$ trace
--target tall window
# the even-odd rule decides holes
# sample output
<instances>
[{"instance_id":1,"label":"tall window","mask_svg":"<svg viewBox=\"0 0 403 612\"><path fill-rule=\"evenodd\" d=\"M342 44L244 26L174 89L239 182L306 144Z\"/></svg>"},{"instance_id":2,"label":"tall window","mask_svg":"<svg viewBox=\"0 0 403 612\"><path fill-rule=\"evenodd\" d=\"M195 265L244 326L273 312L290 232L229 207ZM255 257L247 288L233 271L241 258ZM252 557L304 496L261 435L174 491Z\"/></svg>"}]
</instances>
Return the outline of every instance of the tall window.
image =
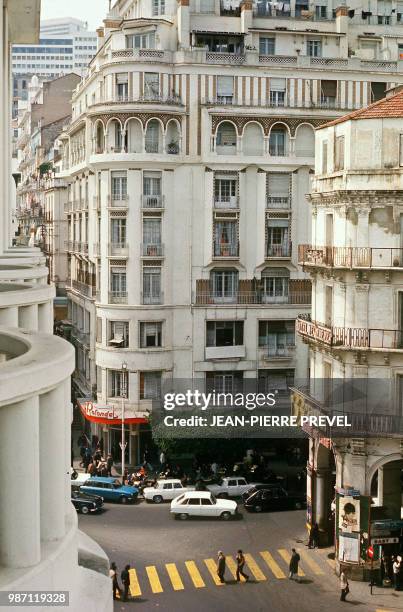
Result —
<instances>
[{"instance_id":1,"label":"tall window","mask_svg":"<svg viewBox=\"0 0 403 612\"><path fill-rule=\"evenodd\" d=\"M232 76L217 76L217 101L221 103L226 103L228 104L232 102L233 98L234 80Z\"/></svg>"},{"instance_id":2,"label":"tall window","mask_svg":"<svg viewBox=\"0 0 403 612\"><path fill-rule=\"evenodd\" d=\"M274 106L284 106L285 102L286 86L286 78L270 78L270 104Z\"/></svg>"},{"instance_id":3,"label":"tall window","mask_svg":"<svg viewBox=\"0 0 403 612\"><path fill-rule=\"evenodd\" d=\"M215 174L214 181L214 200L217 207L224 207L228 208L237 206L237 179L236 175Z\"/></svg>"},{"instance_id":4,"label":"tall window","mask_svg":"<svg viewBox=\"0 0 403 612\"><path fill-rule=\"evenodd\" d=\"M143 217L143 244L145 249L144 255L153 256L158 256L161 254L159 248L161 244L161 217Z\"/></svg>"},{"instance_id":5,"label":"tall window","mask_svg":"<svg viewBox=\"0 0 403 612\"><path fill-rule=\"evenodd\" d=\"M154 49L155 47L155 32L150 32L146 33L133 35L126 35L126 48L145 49L149 49L147 48Z\"/></svg>"},{"instance_id":6,"label":"tall window","mask_svg":"<svg viewBox=\"0 0 403 612\"><path fill-rule=\"evenodd\" d=\"M291 177L290 173L274 173L270 172L267 176L267 208L281 208L285 209L290 207L290 193Z\"/></svg>"},{"instance_id":7,"label":"tall window","mask_svg":"<svg viewBox=\"0 0 403 612\"><path fill-rule=\"evenodd\" d=\"M289 287L289 278L290 274L288 270L284 268L268 268L262 271L261 281L262 285L262 301L265 303L288 303Z\"/></svg>"},{"instance_id":8,"label":"tall window","mask_svg":"<svg viewBox=\"0 0 403 612\"><path fill-rule=\"evenodd\" d=\"M126 73L118 73L120 74L116 74L116 91L118 100L123 101L127 100L128 98L128 74Z\"/></svg>"},{"instance_id":9,"label":"tall window","mask_svg":"<svg viewBox=\"0 0 403 612\"><path fill-rule=\"evenodd\" d=\"M214 256L237 256L238 252L238 239L237 235L238 231L238 221L221 221L214 221Z\"/></svg>"},{"instance_id":10,"label":"tall window","mask_svg":"<svg viewBox=\"0 0 403 612\"><path fill-rule=\"evenodd\" d=\"M237 296L238 290L238 272L234 270L214 270L211 274L211 289L214 297L225 301L227 299L231 301Z\"/></svg>"},{"instance_id":11,"label":"tall window","mask_svg":"<svg viewBox=\"0 0 403 612\"><path fill-rule=\"evenodd\" d=\"M111 218L111 244L126 244L126 218Z\"/></svg>"},{"instance_id":12,"label":"tall window","mask_svg":"<svg viewBox=\"0 0 403 612\"><path fill-rule=\"evenodd\" d=\"M308 40L307 43L307 55L311 57L322 57L322 42L319 40Z\"/></svg>"},{"instance_id":13,"label":"tall window","mask_svg":"<svg viewBox=\"0 0 403 612\"><path fill-rule=\"evenodd\" d=\"M140 372L140 399L142 400L147 399L151 400L155 399L159 399L161 396L161 372Z\"/></svg>"},{"instance_id":14,"label":"tall window","mask_svg":"<svg viewBox=\"0 0 403 612\"><path fill-rule=\"evenodd\" d=\"M259 54L262 55L275 55L275 38L261 37L259 39Z\"/></svg>"},{"instance_id":15,"label":"tall window","mask_svg":"<svg viewBox=\"0 0 403 612\"><path fill-rule=\"evenodd\" d=\"M140 322L140 348L145 348L162 347L162 322Z\"/></svg>"},{"instance_id":16,"label":"tall window","mask_svg":"<svg viewBox=\"0 0 403 612\"><path fill-rule=\"evenodd\" d=\"M165 0L152 0L152 15L154 16L163 15L165 12Z\"/></svg>"},{"instance_id":17,"label":"tall window","mask_svg":"<svg viewBox=\"0 0 403 612\"><path fill-rule=\"evenodd\" d=\"M271 257L288 257L290 254L290 243L289 238L290 222L289 218L274 218L268 217L267 222L267 233L266 256Z\"/></svg>"},{"instance_id":18,"label":"tall window","mask_svg":"<svg viewBox=\"0 0 403 612\"><path fill-rule=\"evenodd\" d=\"M264 347L268 347L269 351L269 355L276 356L274 355L280 356L285 355L288 349L295 346L295 321L281 320L283 321L259 321L259 346Z\"/></svg>"},{"instance_id":19,"label":"tall window","mask_svg":"<svg viewBox=\"0 0 403 612\"><path fill-rule=\"evenodd\" d=\"M344 169L344 155L345 141L344 136L340 136L335 138L335 169L336 171Z\"/></svg>"},{"instance_id":20,"label":"tall window","mask_svg":"<svg viewBox=\"0 0 403 612\"><path fill-rule=\"evenodd\" d=\"M147 153L158 153L160 144L160 125L158 121L153 119L148 123L145 138L145 149Z\"/></svg>"},{"instance_id":21,"label":"tall window","mask_svg":"<svg viewBox=\"0 0 403 612\"><path fill-rule=\"evenodd\" d=\"M275 156L286 156L286 133L285 128L277 127L279 128L273 128L270 133L269 142L269 151L270 155Z\"/></svg>"},{"instance_id":22,"label":"tall window","mask_svg":"<svg viewBox=\"0 0 403 612\"><path fill-rule=\"evenodd\" d=\"M127 198L127 172L111 172L112 192L112 200L123 200Z\"/></svg>"},{"instance_id":23,"label":"tall window","mask_svg":"<svg viewBox=\"0 0 403 612\"><path fill-rule=\"evenodd\" d=\"M159 73L151 72L144 72L144 97L147 99L154 100L159 97Z\"/></svg>"},{"instance_id":24,"label":"tall window","mask_svg":"<svg viewBox=\"0 0 403 612\"><path fill-rule=\"evenodd\" d=\"M326 20L327 18L327 13L328 9L326 4L324 5L316 5L315 8L315 16L317 20Z\"/></svg>"},{"instance_id":25,"label":"tall window","mask_svg":"<svg viewBox=\"0 0 403 612\"><path fill-rule=\"evenodd\" d=\"M129 322L125 321L109 321L109 340L108 344L112 346L123 348L127 348L129 345Z\"/></svg>"},{"instance_id":26,"label":"tall window","mask_svg":"<svg viewBox=\"0 0 403 612\"><path fill-rule=\"evenodd\" d=\"M244 321L206 321L206 346L209 347L215 346L219 347L228 346L243 345L243 337Z\"/></svg>"},{"instance_id":27,"label":"tall window","mask_svg":"<svg viewBox=\"0 0 403 612\"><path fill-rule=\"evenodd\" d=\"M162 179L161 172L144 172L143 177L143 202L146 207L159 207L161 204L161 181Z\"/></svg>"},{"instance_id":28,"label":"tall window","mask_svg":"<svg viewBox=\"0 0 403 612\"><path fill-rule=\"evenodd\" d=\"M328 145L327 141L323 142L322 143L322 165L321 169L323 175L327 173L328 153Z\"/></svg>"},{"instance_id":29,"label":"tall window","mask_svg":"<svg viewBox=\"0 0 403 612\"><path fill-rule=\"evenodd\" d=\"M109 370L109 397L119 397L128 398L128 372L124 372L120 370Z\"/></svg>"},{"instance_id":30,"label":"tall window","mask_svg":"<svg viewBox=\"0 0 403 612\"><path fill-rule=\"evenodd\" d=\"M124 297L127 291L126 274L126 270L118 268L112 268L110 278L110 288L112 296L117 297Z\"/></svg>"},{"instance_id":31,"label":"tall window","mask_svg":"<svg viewBox=\"0 0 403 612\"><path fill-rule=\"evenodd\" d=\"M161 285L161 267L143 266L143 304L156 304L160 303L162 298Z\"/></svg>"},{"instance_id":32,"label":"tall window","mask_svg":"<svg viewBox=\"0 0 403 612\"><path fill-rule=\"evenodd\" d=\"M321 80L321 105L329 107L335 107L336 103L337 93L337 80Z\"/></svg>"}]
</instances>

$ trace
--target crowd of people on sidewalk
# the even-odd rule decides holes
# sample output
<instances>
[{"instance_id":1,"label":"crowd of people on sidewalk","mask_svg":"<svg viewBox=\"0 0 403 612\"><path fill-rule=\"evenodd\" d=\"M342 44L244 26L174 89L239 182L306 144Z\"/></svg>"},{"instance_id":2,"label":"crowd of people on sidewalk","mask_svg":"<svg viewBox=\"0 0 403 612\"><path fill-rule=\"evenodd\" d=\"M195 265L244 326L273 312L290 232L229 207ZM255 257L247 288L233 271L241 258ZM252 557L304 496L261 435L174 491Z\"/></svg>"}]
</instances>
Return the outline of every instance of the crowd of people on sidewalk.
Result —
<instances>
[{"instance_id":1,"label":"crowd of people on sidewalk","mask_svg":"<svg viewBox=\"0 0 403 612\"><path fill-rule=\"evenodd\" d=\"M103 476L108 477L112 476L112 469L114 464L112 455L109 452L105 457L103 439L98 439L98 436L93 436L91 444L86 435L84 433L78 438L77 443L79 447L81 460L79 465L85 469L85 473L88 473L91 477L96 476Z\"/></svg>"}]
</instances>

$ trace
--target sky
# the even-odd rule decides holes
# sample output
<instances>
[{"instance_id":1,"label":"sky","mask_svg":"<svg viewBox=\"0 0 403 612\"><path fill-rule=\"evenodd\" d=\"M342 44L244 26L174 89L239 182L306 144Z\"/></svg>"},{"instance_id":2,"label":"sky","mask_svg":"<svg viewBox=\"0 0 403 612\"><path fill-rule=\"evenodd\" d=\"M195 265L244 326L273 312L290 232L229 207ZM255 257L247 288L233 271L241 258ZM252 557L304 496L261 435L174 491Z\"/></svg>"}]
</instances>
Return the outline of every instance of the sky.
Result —
<instances>
[{"instance_id":1,"label":"sky","mask_svg":"<svg viewBox=\"0 0 403 612\"><path fill-rule=\"evenodd\" d=\"M42 0L41 19L46 19L68 17L74 17L88 22L90 31L93 31L100 26L107 13L109 4L108 0ZM113 0L112 5L116 2Z\"/></svg>"}]
</instances>

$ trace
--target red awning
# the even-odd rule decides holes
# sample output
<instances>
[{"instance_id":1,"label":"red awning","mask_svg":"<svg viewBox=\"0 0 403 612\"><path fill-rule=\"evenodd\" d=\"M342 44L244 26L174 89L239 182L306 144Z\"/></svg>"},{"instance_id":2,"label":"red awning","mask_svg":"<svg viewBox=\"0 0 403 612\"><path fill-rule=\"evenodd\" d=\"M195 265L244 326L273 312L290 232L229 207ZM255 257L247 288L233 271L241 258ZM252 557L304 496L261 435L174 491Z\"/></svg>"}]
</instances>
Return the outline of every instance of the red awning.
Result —
<instances>
[{"instance_id":1,"label":"red awning","mask_svg":"<svg viewBox=\"0 0 403 612\"><path fill-rule=\"evenodd\" d=\"M122 424L121 414L121 410L113 406L99 404L86 400L77 400L77 403L83 415L88 421L102 424L111 425ZM146 416L140 416L129 409L125 408L125 413L124 424L144 424L149 422Z\"/></svg>"}]
</instances>

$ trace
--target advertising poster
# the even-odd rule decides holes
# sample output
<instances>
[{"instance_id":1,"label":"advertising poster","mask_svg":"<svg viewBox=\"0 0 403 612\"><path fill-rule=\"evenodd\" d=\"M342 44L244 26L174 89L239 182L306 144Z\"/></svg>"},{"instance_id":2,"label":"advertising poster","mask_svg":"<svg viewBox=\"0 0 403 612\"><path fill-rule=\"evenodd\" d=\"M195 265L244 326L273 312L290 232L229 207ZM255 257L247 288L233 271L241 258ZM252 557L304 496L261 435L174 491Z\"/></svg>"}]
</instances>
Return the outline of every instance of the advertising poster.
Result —
<instances>
[{"instance_id":1,"label":"advertising poster","mask_svg":"<svg viewBox=\"0 0 403 612\"><path fill-rule=\"evenodd\" d=\"M344 534L359 533L360 529L360 500L361 499L347 496L339 498L339 515L338 526L341 533Z\"/></svg>"}]
</instances>

